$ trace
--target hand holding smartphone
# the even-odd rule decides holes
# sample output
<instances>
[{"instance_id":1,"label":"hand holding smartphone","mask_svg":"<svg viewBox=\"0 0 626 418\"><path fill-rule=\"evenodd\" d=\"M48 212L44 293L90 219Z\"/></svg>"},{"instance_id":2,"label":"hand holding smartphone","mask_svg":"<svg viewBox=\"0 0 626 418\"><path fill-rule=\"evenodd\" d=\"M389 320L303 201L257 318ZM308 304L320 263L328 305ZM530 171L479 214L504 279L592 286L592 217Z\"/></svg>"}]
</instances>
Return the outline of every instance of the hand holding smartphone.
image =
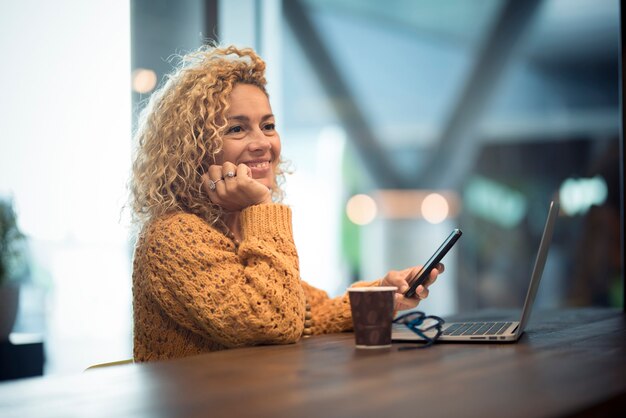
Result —
<instances>
[{"instance_id":1,"label":"hand holding smartphone","mask_svg":"<svg viewBox=\"0 0 626 418\"><path fill-rule=\"evenodd\" d=\"M415 295L417 287L425 282L429 276L431 271L436 267L447 253L454 245L463 233L460 229L455 229L446 239L432 256L428 260L423 266L412 278L408 280L410 287L404 294L405 297L412 297Z\"/></svg>"}]
</instances>

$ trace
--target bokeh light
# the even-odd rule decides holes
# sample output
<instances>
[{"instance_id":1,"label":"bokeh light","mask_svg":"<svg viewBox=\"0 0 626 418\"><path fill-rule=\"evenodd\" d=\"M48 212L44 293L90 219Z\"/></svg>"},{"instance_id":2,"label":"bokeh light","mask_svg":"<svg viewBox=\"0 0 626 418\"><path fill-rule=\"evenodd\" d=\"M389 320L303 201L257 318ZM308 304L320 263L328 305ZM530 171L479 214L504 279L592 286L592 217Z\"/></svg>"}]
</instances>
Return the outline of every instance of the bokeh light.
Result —
<instances>
[{"instance_id":1,"label":"bokeh light","mask_svg":"<svg viewBox=\"0 0 626 418\"><path fill-rule=\"evenodd\" d=\"M432 193L427 195L422 202L421 209L423 218L427 221L433 224L437 224L440 223L446 219L449 213L449 205L446 199L440 194L436 193Z\"/></svg>"},{"instance_id":2,"label":"bokeh light","mask_svg":"<svg viewBox=\"0 0 626 418\"><path fill-rule=\"evenodd\" d=\"M596 176L592 178L569 178L564 181L559 190L559 195L561 206L564 212L569 215L581 215L585 213L594 205L601 205L606 201L608 194L608 188L606 182L602 176Z\"/></svg>"},{"instance_id":3,"label":"bokeh light","mask_svg":"<svg viewBox=\"0 0 626 418\"><path fill-rule=\"evenodd\" d=\"M364 194L357 194L349 199L346 206L346 212L350 221L358 225L365 225L371 223L377 215L377 205L373 198Z\"/></svg>"},{"instance_id":4,"label":"bokeh light","mask_svg":"<svg viewBox=\"0 0 626 418\"><path fill-rule=\"evenodd\" d=\"M132 76L132 88L135 92L143 94L147 93L151 91L156 87L157 81L157 77L156 73L152 70L143 68L138 68L133 71Z\"/></svg>"}]
</instances>

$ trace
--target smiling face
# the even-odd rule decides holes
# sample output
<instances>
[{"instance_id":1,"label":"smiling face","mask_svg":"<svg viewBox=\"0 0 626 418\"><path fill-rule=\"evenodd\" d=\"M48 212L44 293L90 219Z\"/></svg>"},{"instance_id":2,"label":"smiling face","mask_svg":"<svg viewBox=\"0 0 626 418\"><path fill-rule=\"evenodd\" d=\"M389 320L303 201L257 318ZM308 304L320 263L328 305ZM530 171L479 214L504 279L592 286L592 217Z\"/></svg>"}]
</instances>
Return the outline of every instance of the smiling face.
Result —
<instances>
[{"instance_id":1,"label":"smiling face","mask_svg":"<svg viewBox=\"0 0 626 418\"><path fill-rule=\"evenodd\" d=\"M275 128L275 119L268 98L264 92L256 86L248 84L237 84L233 89L229 97L230 108L226 116L227 120L227 128L223 140L223 149L216 158L216 164L220 165L227 161L237 165L244 163L251 169L251 176L269 188L273 188L275 184L275 169L279 161L281 147L280 138Z\"/></svg>"}]
</instances>

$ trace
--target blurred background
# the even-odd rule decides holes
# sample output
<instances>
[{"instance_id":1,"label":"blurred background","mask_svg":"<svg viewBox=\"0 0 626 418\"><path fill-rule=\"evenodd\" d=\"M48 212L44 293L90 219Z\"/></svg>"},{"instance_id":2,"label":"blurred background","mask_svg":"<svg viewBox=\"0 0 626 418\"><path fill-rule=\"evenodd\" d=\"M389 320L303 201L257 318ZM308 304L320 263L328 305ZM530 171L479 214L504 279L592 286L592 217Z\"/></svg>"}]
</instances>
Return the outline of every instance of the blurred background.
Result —
<instances>
[{"instance_id":1,"label":"blurred background","mask_svg":"<svg viewBox=\"0 0 626 418\"><path fill-rule=\"evenodd\" d=\"M620 12L618 0L385 0L139 0L106 2L73 0L0 2L0 43L4 57L0 80L0 193L5 231L13 231L0 297L0 316L11 317L10 308L16 306L11 344L40 344L46 374L76 373L95 363L132 358L131 264L134 239L124 206L131 158L131 133L141 107L173 66L172 57L193 50L209 40L255 48L267 62L270 98L292 174L287 177L285 202L293 207L295 239L300 253L302 278L333 296L341 294L352 281L378 279L388 271L423 263L455 227L465 234L445 259L446 271L419 309L442 316L484 308L521 308L550 201L559 200L562 208L535 307L624 306L620 209L622 149L620 141Z\"/></svg>"}]
</instances>

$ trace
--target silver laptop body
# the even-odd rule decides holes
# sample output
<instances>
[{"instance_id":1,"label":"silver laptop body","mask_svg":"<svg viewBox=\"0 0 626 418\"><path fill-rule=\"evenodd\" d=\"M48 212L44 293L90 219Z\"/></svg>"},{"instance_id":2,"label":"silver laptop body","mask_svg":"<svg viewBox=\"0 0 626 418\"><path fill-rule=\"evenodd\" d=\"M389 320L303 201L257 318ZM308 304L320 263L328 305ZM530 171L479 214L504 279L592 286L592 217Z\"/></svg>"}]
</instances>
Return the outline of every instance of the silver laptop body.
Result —
<instances>
[{"instance_id":1,"label":"silver laptop body","mask_svg":"<svg viewBox=\"0 0 626 418\"><path fill-rule=\"evenodd\" d=\"M485 320L477 321L444 323L443 332L437 341L464 342L510 342L517 341L521 336L530 317L534 300L540 283L559 210L559 205L554 200L551 204L532 273L530 282L520 320L504 322L500 320ZM394 324L392 339L396 341L419 341L423 339L402 324Z\"/></svg>"}]
</instances>

